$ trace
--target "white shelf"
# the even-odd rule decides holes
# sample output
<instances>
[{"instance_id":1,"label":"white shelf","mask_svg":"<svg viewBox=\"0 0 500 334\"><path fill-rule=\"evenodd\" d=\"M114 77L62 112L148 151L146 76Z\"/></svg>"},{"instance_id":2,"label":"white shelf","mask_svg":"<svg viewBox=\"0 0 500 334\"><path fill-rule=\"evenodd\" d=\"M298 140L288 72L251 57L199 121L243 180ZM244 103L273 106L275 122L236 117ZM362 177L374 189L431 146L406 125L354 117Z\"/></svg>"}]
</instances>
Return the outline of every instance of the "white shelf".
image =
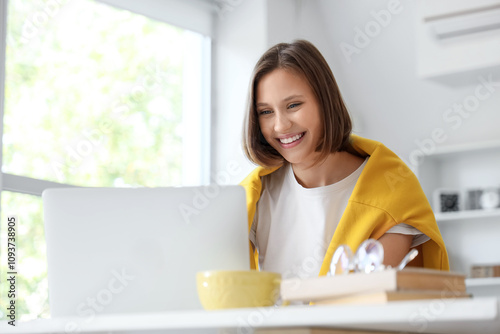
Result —
<instances>
[{"instance_id":1,"label":"white shelf","mask_svg":"<svg viewBox=\"0 0 500 334\"><path fill-rule=\"evenodd\" d=\"M485 278L467 278L465 282L467 287L500 287L500 277L489 277Z\"/></svg>"},{"instance_id":2,"label":"white shelf","mask_svg":"<svg viewBox=\"0 0 500 334\"><path fill-rule=\"evenodd\" d=\"M437 222L441 222L446 223L453 221L488 218L496 217L500 217L500 209L495 209L493 210L467 210L455 212L435 213L435 217Z\"/></svg>"},{"instance_id":3,"label":"white shelf","mask_svg":"<svg viewBox=\"0 0 500 334\"><path fill-rule=\"evenodd\" d=\"M423 190L435 211L435 216L448 252L451 269L458 272L469 273L472 265L479 263L500 263L500 252L491 252L492 247L497 244L500 236L500 208L489 210L465 210L454 212L439 212L440 203L436 203L435 193L437 189L452 189L460 191L460 200L463 207L469 207L467 200L467 191L473 189L482 189L492 187L500 187L500 140L495 140L455 145L438 146L423 159L418 167L417 174ZM471 281L470 290L474 296L500 295L500 284L494 285L477 285L477 281Z\"/></svg>"},{"instance_id":4,"label":"white shelf","mask_svg":"<svg viewBox=\"0 0 500 334\"><path fill-rule=\"evenodd\" d=\"M451 154L462 154L472 152L470 153L486 150L495 150L500 149L500 141L495 140L493 141L487 141L470 143L458 144L459 145L441 146L437 147L433 152L429 153L426 157L434 157L445 156Z\"/></svg>"}]
</instances>

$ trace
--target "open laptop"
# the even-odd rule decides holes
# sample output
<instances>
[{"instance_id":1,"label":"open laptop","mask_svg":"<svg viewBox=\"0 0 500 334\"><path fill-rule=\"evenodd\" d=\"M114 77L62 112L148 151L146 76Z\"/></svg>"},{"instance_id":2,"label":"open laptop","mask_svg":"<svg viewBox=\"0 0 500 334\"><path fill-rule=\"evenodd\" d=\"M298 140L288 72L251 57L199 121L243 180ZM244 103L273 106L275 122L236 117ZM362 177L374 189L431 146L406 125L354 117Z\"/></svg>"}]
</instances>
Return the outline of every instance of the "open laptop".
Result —
<instances>
[{"instance_id":1,"label":"open laptop","mask_svg":"<svg viewBox=\"0 0 500 334\"><path fill-rule=\"evenodd\" d=\"M43 198L48 267L49 301L52 317L67 316L93 316L97 314L168 311L174 310L201 309L196 288L196 272L207 270L246 270L250 269L245 190L240 186L213 186L204 187L156 188L73 188L47 189L42 194Z\"/></svg>"}]
</instances>

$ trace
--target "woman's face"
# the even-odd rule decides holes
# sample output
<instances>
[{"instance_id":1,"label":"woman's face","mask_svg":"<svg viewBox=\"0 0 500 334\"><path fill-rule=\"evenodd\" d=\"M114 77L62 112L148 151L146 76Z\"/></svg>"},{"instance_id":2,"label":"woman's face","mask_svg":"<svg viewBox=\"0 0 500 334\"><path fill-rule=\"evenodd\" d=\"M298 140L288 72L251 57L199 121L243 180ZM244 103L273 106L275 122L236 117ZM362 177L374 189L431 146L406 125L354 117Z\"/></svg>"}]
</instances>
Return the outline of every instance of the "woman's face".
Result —
<instances>
[{"instance_id":1,"label":"woman's face","mask_svg":"<svg viewBox=\"0 0 500 334\"><path fill-rule=\"evenodd\" d=\"M274 148L289 162L293 164L308 166L314 162L319 152L315 152L322 134L319 105L315 95L304 76L282 69L277 69L262 77L256 88L256 109L262 134L269 144Z\"/></svg>"}]
</instances>

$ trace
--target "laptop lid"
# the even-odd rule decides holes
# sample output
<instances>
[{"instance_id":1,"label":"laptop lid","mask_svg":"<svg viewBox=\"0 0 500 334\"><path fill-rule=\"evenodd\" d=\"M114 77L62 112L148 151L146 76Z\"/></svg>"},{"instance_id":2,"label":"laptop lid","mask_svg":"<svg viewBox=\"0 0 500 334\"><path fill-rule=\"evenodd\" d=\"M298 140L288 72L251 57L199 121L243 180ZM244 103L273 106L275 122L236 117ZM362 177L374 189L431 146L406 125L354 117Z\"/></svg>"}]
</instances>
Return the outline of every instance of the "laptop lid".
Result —
<instances>
[{"instance_id":1,"label":"laptop lid","mask_svg":"<svg viewBox=\"0 0 500 334\"><path fill-rule=\"evenodd\" d=\"M52 317L65 316L91 316L102 313L152 312L174 310L201 309L196 290L196 272L206 270L246 270L250 269L249 260L248 229L245 190L240 186L222 186L214 185L205 187L157 188L78 188L48 189L42 193L43 198L48 267L49 301Z\"/></svg>"}]
</instances>

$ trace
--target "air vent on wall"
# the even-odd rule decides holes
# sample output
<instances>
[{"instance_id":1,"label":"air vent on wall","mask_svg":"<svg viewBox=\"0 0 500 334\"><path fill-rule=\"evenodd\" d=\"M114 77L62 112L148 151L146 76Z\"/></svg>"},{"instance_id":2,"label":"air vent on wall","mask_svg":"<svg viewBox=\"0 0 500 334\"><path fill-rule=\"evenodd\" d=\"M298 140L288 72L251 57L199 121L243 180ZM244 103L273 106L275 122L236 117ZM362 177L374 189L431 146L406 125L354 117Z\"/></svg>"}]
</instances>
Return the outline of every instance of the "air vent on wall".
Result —
<instances>
[{"instance_id":1,"label":"air vent on wall","mask_svg":"<svg viewBox=\"0 0 500 334\"><path fill-rule=\"evenodd\" d=\"M471 10L431 17L426 17L425 22L430 25L432 30L439 39L443 39L462 36L491 30L499 29L499 35L500 33L500 5L493 6L483 7Z\"/></svg>"}]
</instances>

